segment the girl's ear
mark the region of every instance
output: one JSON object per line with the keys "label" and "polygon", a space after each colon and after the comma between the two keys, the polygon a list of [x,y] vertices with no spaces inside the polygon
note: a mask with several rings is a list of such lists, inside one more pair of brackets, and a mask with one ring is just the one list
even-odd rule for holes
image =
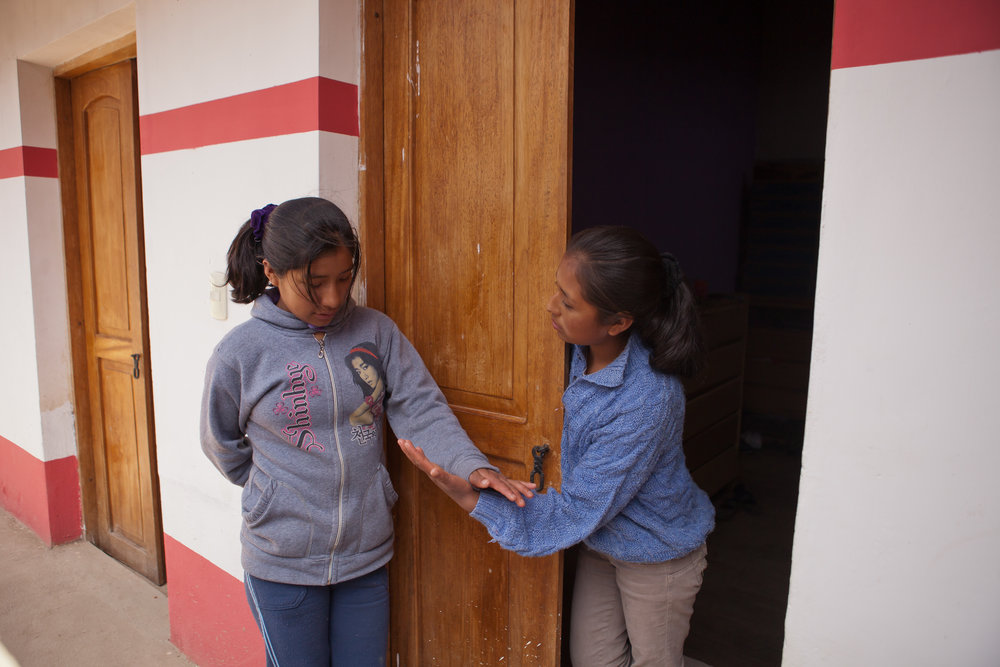
{"label": "girl's ear", "polygon": [[628,330],[632,325],[634,321],[634,317],[619,312],[615,317],[608,331],[609,334],[615,336]]}
{"label": "girl's ear", "polygon": [[277,274],[273,268],[272,268],[267,259],[263,259],[262,264],[265,275],[269,282],[273,285],[277,285],[278,283],[277,277],[278,278]]}

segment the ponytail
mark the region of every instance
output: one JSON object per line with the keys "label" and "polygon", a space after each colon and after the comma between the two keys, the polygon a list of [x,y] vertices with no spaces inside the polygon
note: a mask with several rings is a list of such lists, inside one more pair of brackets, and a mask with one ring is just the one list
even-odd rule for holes
{"label": "ponytail", "polygon": [[695,375],[702,366],[703,346],[700,325],[694,297],[684,281],[683,273],[676,259],[668,254],[661,256],[654,246],[635,230],[625,227],[602,226],[585,229],[573,236],[565,253],[578,257],[577,279],[581,285],[585,299],[595,306],[605,324],[621,312],[633,318],[633,331],[651,351],[649,362],[654,369],[663,373],[685,376]]}
{"label": "ponytail", "polygon": [[650,363],[653,368],[664,373],[689,377],[698,373],[703,363],[703,342],[696,302],[681,273],[680,278],[672,287],[668,284],[664,289],[659,308],[644,322],[637,322],[639,335],[645,344],[651,348]]}
{"label": "ponytail", "polygon": [[268,280],[263,270],[261,244],[255,237],[251,219],[247,220],[241,227],[232,242],[227,254],[227,267],[226,280],[232,287],[232,300],[237,303],[246,304],[250,303],[262,294],[268,285]]}

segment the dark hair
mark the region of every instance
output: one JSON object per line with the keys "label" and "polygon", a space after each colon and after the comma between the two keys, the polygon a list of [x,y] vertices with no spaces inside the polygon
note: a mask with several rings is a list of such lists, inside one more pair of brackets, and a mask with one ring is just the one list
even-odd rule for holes
{"label": "dark hair", "polygon": [[578,259],[577,276],[586,301],[595,306],[603,323],[610,323],[619,312],[634,318],[632,329],[651,350],[650,365],[662,373],[693,376],[701,367],[703,346],[700,325],[694,297],[685,283],[679,264],[671,255],[661,255],[654,245],[633,229],[626,227],[598,226],[582,230],[571,238],[566,254]]}
{"label": "dark hair", "polygon": [[231,244],[228,253],[227,282],[233,287],[232,300],[237,303],[249,303],[265,292],[268,282],[261,263],[264,258],[280,276],[294,269],[304,269],[306,273],[307,296],[314,301],[311,285],[310,272],[312,262],[328,251],[343,247],[350,251],[352,258],[352,287],[360,266],[360,246],[355,232],[343,211],[330,201],[316,197],[304,197],[283,202],[271,211],[258,242],[255,237],[250,218],[243,224]]}
{"label": "dark hair", "polygon": [[385,382],[385,375],[379,352],[372,343],[363,342],[356,345],[352,348],[344,358],[344,362],[351,371],[351,374],[354,381],[362,390],[366,396],[373,394],[374,389],[367,384],[360,376],[359,372],[353,366],[351,362],[355,358],[360,358],[367,364],[374,367],[376,369],[378,377]]}

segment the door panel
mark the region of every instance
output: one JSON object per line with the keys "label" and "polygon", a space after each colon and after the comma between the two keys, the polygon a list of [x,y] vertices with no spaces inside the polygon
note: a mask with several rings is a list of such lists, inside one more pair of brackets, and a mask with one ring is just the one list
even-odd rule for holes
{"label": "door panel", "polygon": [[[500,2],[386,0],[382,4],[383,153],[385,308],[416,346],[472,439],[507,475],[527,480],[533,468],[532,446],[548,444],[552,450],[543,464],[547,483],[558,485],[564,352],[544,309],[568,235],[569,218],[571,3],[567,0]],[[393,590],[392,660],[402,665],[559,664],[562,557],[524,559],[490,544],[488,534],[390,449],[392,468],[401,498],[397,520],[397,553],[390,570]]]}
{"label": "door panel", "polygon": [[513,3],[480,3],[475,12],[456,13],[455,2],[414,3],[413,22],[417,92],[413,99],[412,149],[414,196],[419,205],[412,212],[413,269],[417,277],[443,270],[461,279],[463,290],[413,290],[414,312],[441,313],[437,318],[414,317],[411,330],[416,338],[436,341],[426,360],[435,370],[437,380],[460,404],[507,412],[520,412],[510,403],[514,381],[511,374],[515,342],[510,324],[513,313],[513,280],[510,250],[514,241],[513,157],[513,38]]}
{"label": "door panel", "polygon": [[81,436],[82,468],[89,472],[83,476],[88,540],[156,583],[164,583],[162,536],[153,436],[145,297],[142,226],[140,214],[133,60],[81,75],[69,83],[73,122],[72,139],[76,204],[71,217],[77,226],[71,231],[79,249],[79,284],[69,288],[80,291],[85,358],[78,361],[77,372],[86,374],[86,405],[90,432]]}

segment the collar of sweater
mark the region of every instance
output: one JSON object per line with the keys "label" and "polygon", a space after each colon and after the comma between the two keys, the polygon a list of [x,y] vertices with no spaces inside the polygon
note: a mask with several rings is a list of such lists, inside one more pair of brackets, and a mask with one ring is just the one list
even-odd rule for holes
{"label": "collar of sweater", "polygon": [[574,370],[580,369],[580,373],[573,373],[581,379],[591,383],[611,388],[620,386],[624,381],[624,377],[630,356],[634,354],[641,354],[642,345],[637,336],[630,336],[625,347],[615,360],[597,372],[590,374],[583,373],[582,369],[586,368],[586,359],[583,346],[574,346]]}
{"label": "collar of sweater", "polygon": [[333,333],[340,329],[349,318],[355,307],[354,299],[349,297],[347,302],[338,312],[330,323],[326,327],[318,328],[312,326],[295,317],[292,313],[277,306],[278,294],[276,289],[270,288],[253,302],[251,316],[283,329],[312,334],[318,332]]}

